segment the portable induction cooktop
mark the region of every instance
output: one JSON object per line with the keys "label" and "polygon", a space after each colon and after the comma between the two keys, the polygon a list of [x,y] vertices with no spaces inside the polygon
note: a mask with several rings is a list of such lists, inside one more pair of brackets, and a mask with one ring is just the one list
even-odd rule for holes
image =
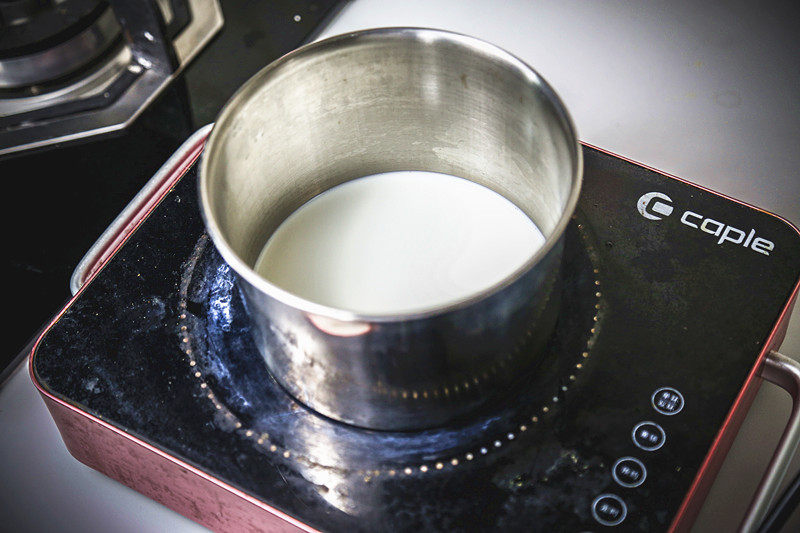
{"label": "portable induction cooktop", "polygon": [[[80,290],[40,338],[31,356],[31,374],[75,458],[214,530],[326,530],[334,531],[503,529],[552,531],[688,529],[758,386],[767,352],[779,344],[800,279],[800,233],[780,218],[586,145],[584,187],[578,209],[566,236],[558,319],[538,367],[510,396],[453,425],[414,432],[369,431],[334,422],[297,403],[270,376],[254,344],[234,275],[206,236],[197,205],[197,164],[208,128],[188,140],[95,247],[77,273]],[[430,390],[384,388],[382,392],[422,407],[431,398],[459,401],[481,388],[481,375]]]}

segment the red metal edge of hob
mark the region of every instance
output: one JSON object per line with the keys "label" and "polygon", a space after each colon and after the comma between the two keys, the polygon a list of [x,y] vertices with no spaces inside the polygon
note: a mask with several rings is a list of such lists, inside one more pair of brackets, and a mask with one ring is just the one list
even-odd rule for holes
{"label": "red metal edge of hob", "polygon": [[[43,398],[68,450],[77,460],[210,529],[222,532],[261,531],[317,531],[307,525],[254,497],[177,458],[49,393],[37,379],[30,356],[29,371],[33,383]],[[799,279],[718,432],[669,528],[670,532],[687,532],[694,522],[733,441],[762,382],[760,372],[769,351],[779,346],[785,334],[792,308],[800,290]],[[32,356],[45,335],[199,157],[208,136],[207,128],[202,134],[193,136],[178,151],[184,153],[165,174],[165,179],[154,191],[151,201],[145,202],[136,217],[126,222],[120,234],[113,238],[91,269],[91,274],[81,288],[51,321],[34,344]],[[583,143],[592,148],[777,218],[799,231],[785,219],[743,202],[605,150]]]}

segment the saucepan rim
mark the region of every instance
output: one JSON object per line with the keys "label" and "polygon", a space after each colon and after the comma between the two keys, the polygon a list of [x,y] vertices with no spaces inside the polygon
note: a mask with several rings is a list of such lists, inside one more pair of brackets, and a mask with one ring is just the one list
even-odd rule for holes
{"label": "saucepan rim", "polygon": [[[286,305],[311,314],[341,321],[370,323],[412,321],[461,310],[490,297],[512,284],[538,264],[562,238],[576,207],[581,190],[583,170],[582,152],[574,124],[566,108],[552,87],[531,67],[521,59],[497,46],[477,38],[446,30],[416,27],[384,27],[345,33],[304,45],[274,61],[262,69],[241,86],[225,105],[216,122],[206,144],[199,171],[198,188],[201,214],[207,231],[220,254],[230,267],[255,288]],[[556,225],[539,248],[516,270],[493,285],[439,305],[407,313],[362,313],[326,305],[301,297],[274,284],[259,274],[232,249],[213,215],[209,186],[210,165],[230,123],[241,108],[262,85],[262,81],[278,68],[297,57],[335,47],[344,41],[372,39],[399,35],[425,42],[445,39],[501,61],[522,74],[543,91],[561,120],[566,136],[574,141],[572,182],[567,202]]]}

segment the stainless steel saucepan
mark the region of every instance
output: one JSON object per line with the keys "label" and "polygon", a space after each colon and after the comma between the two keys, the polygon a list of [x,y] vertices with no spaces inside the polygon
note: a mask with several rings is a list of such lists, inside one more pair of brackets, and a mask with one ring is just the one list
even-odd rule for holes
{"label": "stainless steel saucepan", "polygon": [[[299,401],[322,414],[347,423],[375,429],[418,429],[453,421],[503,393],[535,363],[541,345],[551,331],[558,306],[558,273],[564,233],[579,196],[582,171],[581,152],[572,121],[553,89],[529,66],[505,51],[471,37],[432,29],[388,28],[345,34],[307,45],[275,61],[250,79],[224,108],[209,139],[202,164],[199,185],[202,213],[209,233],[222,256],[239,277],[257,343],[274,378]],[[411,314],[384,314],[367,316],[309,301],[284,290],[258,275],[252,268],[269,237],[292,212],[321,192],[362,176],[397,170],[425,170],[460,176],[490,188],[510,200],[529,216],[547,238],[543,247],[532,251],[523,266],[494,286],[440,306]]]}

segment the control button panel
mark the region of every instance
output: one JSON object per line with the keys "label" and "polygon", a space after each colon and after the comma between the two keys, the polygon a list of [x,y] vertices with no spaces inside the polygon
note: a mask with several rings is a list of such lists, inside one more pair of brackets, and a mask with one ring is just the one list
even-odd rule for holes
{"label": "control button panel", "polygon": [[645,466],[641,461],[633,457],[624,457],[617,460],[612,467],[612,477],[620,486],[628,488],[634,488],[639,486],[645,481],[647,474]]}
{"label": "control button panel", "polygon": [[627,507],[621,498],[613,494],[602,494],[596,498],[592,503],[591,508],[592,515],[597,522],[606,526],[615,526],[621,523],[625,518],[627,514]]}
{"label": "control button panel", "polygon": [[657,450],[663,446],[666,440],[666,435],[662,427],[652,421],[645,421],[636,425],[632,432],[632,438],[635,445],[641,449],[647,451],[653,451]]}
{"label": "control button panel", "polygon": [[[591,504],[591,513],[596,522],[604,526],[615,526],[621,524],[626,518],[628,511],[627,505],[619,496],[609,493],[605,493],[596,497]],[[610,470],[613,481],[620,487],[627,489],[634,489],[643,485],[648,475],[647,469],[643,461],[635,457],[629,456],[623,456],[616,460]],[[663,447],[666,442],[666,433],[663,427],[655,421],[645,420],[635,424],[631,433],[633,443],[637,448],[649,452],[653,452]],[[657,413],[668,416],[676,415],[682,411],[685,405],[684,397],[678,390],[672,387],[660,387],[654,391],[650,397],[650,401],[653,408]],[[630,491],[625,494],[636,494]]]}
{"label": "control button panel", "polygon": [[662,387],[655,391],[652,396],[651,401],[653,408],[658,412],[664,415],[670,416],[678,413],[684,408],[684,399],[682,394],[674,388],[668,387]]}

